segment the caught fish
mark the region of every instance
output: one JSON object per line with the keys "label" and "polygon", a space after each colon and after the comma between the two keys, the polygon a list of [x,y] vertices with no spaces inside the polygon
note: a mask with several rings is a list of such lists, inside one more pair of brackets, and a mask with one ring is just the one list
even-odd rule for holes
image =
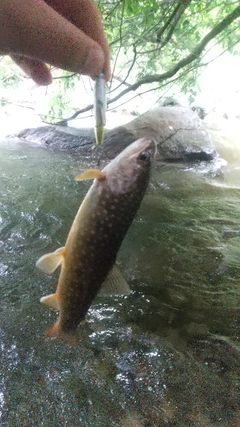
{"label": "caught fish", "polygon": [[98,293],[115,294],[129,294],[129,287],[115,263],[116,257],[119,249],[129,227],[133,220],[142,200],[149,181],[151,165],[155,150],[155,145],[153,141],[146,139],[139,139],[126,148],[102,170],[90,169],[77,176],[75,180],[94,179],[93,183],[82,203],[71,227],[65,246],[53,252],[42,256],[36,263],[37,267],[46,273],[51,274],[61,264],[61,270],[56,293],[41,298],[41,302],[50,306],[59,311],[59,317],[56,323],[47,330],[47,336],[74,336],[80,322],[84,319],[91,304]]}

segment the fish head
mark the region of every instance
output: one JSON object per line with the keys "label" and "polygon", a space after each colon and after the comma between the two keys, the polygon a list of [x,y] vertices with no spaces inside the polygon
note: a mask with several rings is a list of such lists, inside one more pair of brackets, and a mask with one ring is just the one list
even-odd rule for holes
{"label": "fish head", "polygon": [[109,186],[112,192],[124,194],[131,191],[145,183],[147,184],[149,180],[151,165],[156,153],[156,144],[153,140],[145,138],[141,138],[128,146],[101,171],[105,174],[108,186]]}

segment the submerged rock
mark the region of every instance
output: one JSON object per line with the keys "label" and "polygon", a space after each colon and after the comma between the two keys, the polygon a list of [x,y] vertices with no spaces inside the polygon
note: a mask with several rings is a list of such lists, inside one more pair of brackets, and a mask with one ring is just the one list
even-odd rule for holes
{"label": "submerged rock", "polygon": [[[218,155],[207,131],[202,127],[201,122],[197,114],[190,109],[178,106],[158,108],[138,117],[126,125],[117,127],[106,132],[103,146],[99,147],[95,150],[95,154],[108,158],[113,158],[123,149],[132,142],[141,137],[149,137],[155,139],[158,147],[159,159],[166,161],[211,161]],[[53,126],[45,126],[33,129],[25,129],[16,136],[30,142],[37,142],[45,145],[53,149],[65,150],[85,156],[92,155],[92,147],[94,143],[94,134],[93,129],[77,129],[66,127]]]}

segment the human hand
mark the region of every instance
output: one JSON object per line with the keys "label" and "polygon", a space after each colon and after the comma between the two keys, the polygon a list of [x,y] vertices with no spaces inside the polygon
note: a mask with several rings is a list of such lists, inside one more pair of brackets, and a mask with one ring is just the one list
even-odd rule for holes
{"label": "human hand", "polygon": [[37,83],[41,85],[51,84],[52,77],[49,69],[45,63],[70,71],[88,75],[93,78],[103,70],[107,81],[110,77],[109,47],[103,29],[99,12],[92,0],[0,0],[0,51],[11,56],[20,67]]}

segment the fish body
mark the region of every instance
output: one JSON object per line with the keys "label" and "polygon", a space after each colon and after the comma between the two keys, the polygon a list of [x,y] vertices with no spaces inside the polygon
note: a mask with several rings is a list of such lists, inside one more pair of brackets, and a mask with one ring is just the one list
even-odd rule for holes
{"label": "fish body", "polygon": [[48,336],[53,335],[63,336],[75,334],[79,323],[84,319],[91,304],[98,292],[104,288],[106,283],[114,287],[113,282],[117,282],[117,294],[121,286],[126,289],[122,291],[128,293],[128,286],[115,266],[116,256],[127,231],[134,218],[142,200],[149,181],[151,165],[155,150],[155,144],[149,139],[140,139],[129,146],[124,150],[101,171],[97,170],[91,170],[79,175],[76,180],[95,178],[93,183],[81,205],[72,225],[64,248],[59,249],[53,253],[45,255],[38,260],[37,266],[49,275],[61,264],[61,270],[56,293],[42,298],[41,301],[57,309],[60,313],[58,321],[46,331]]}

